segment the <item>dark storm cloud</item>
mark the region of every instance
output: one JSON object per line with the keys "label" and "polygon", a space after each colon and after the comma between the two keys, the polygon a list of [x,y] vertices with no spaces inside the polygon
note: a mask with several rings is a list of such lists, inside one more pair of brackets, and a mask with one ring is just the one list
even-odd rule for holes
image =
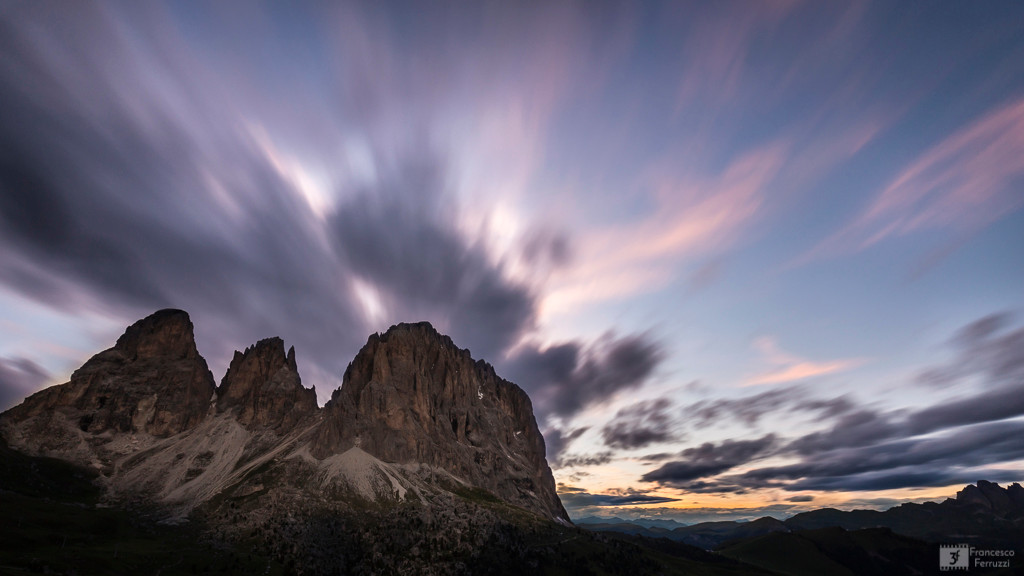
{"label": "dark storm cloud", "polygon": [[705,443],[700,446],[686,449],[679,454],[680,459],[666,464],[643,475],[642,480],[648,482],[658,482],[668,485],[683,485],[690,481],[716,475],[753,460],[762,458],[778,443],[773,433],[760,438],[753,440],[727,440],[717,444]]}
{"label": "dark storm cloud", "polygon": [[840,416],[830,429],[808,434],[791,442],[787,448],[799,454],[811,455],[845,447],[869,445],[900,435],[902,431],[900,426],[892,420],[888,414],[879,413],[866,409],[860,409]]}
{"label": "dark storm cloud", "polygon": [[18,403],[28,394],[38,389],[44,384],[51,380],[51,375],[43,368],[31,360],[24,358],[0,358],[0,411],[4,411]]}
{"label": "dark storm cloud", "polygon": [[949,342],[949,346],[955,351],[955,357],[950,363],[921,372],[917,381],[934,386],[946,386],[954,384],[971,375],[982,375],[990,386],[1024,382],[1024,327],[1008,330],[1015,318],[1011,313],[1003,312],[983,317],[959,330]]}
{"label": "dark storm cloud", "polygon": [[969,424],[1001,420],[1024,415],[1024,379],[1017,386],[1006,386],[978,394],[953,398],[943,403],[915,412],[907,418],[906,425],[911,434],[922,434],[941,429]]}
{"label": "dark storm cloud", "polygon": [[[792,465],[757,469],[741,475],[740,480],[755,484],[759,481],[786,479],[799,481],[786,487],[796,490],[827,486],[837,489],[857,490],[868,484],[876,486],[886,483],[891,487],[906,487],[916,485],[910,473],[943,477],[944,471],[959,468],[983,467],[992,463],[1024,459],[1024,445],[1018,440],[1024,431],[1024,423],[1011,421],[960,428],[938,437],[908,438],[819,451]],[[839,488],[846,481],[846,488]]]}
{"label": "dark storm cloud", "polygon": [[581,427],[567,431],[557,428],[551,428],[544,431],[543,434],[546,447],[546,458],[551,465],[557,467],[562,453],[567,449],[572,442],[578,438],[590,428],[588,427]]}
{"label": "dark storm cloud", "polygon": [[614,419],[605,425],[601,431],[605,445],[613,448],[628,449],[643,448],[653,443],[669,441],[675,439],[674,422],[668,411],[672,403],[669,399],[660,398],[655,400],[642,401],[618,410]]}
{"label": "dark storm cloud", "polygon": [[397,317],[422,317],[444,323],[456,343],[470,347],[476,358],[495,358],[534,325],[536,300],[529,290],[508,280],[480,246],[472,244],[455,231],[457,208],[445,195],[443,174],[438,173],[439,162],[428,158],[409,165],[371,193],[360,195],[343,205],[329,223],[335,235],[337,250],[352,272],[385,291],[392,314]]}
{"label": "dark storm cloud", "polygon": [[787,386],[740,398],[725,398],[702,400],[688,406],[682,410],[685,419],[693,428],[698,428],[722,421],[730,422],[737,419],[749,426],[754,426],[767,414],[798,411],[816,413],[819,418],[833,417],[848,412],[854,408],[853,403],[845,396],[829,399],[807,399],[807,388],[802,386]]}
{"label": "dark storm cloud", "polygon": [[622,337],[606,336],[586,347],[580,342],[570,342],[542,349],[521,347],[513,358],[505,365],[509,378],[524,388],[539,405],[542,416],[570,417],[585,408],[608,399],[619,391],[637,387],[644,383],[664,357],[663,347],[645,334]]}
{"label": "dark storm cloud", "polygon": [[[750,424],[769,411],[807,410],[817,412],[820,419],[832,419],[829,427],[780,443],[772,454],[798,459],[793,464],[756,468],[740,474],[728,474],[732,463],[751,460],[714,455],[719,447],[707,444],[702,454],[697,447],[683,453],[686,459],[668,463],[642,477],[646,481],[657,481],[696,493],[733,493],[762,488],[793,490],[868,491],[974,482],[978,479],[1018,481],[1019,471],[999,468],[996,464],[1024,460],[1024,422],[1019,420],[1024,414],[1024,328],[1014,326],[1011,314],[994,314],[968,324],[950,339],[955,360],[923,372],[928,383],[951,384],[968,378],[980,385],[974,394],[941,398],[932,405],[916,409],[882,410],[855,404],[843,396],[830,400],[795,400],[797,388],[766,392],[742,399],[698,403],[687,409],[701,423],[733,415]],[[657,454],[647,460],[658,461],[665,455]]]}
{"label": "dark storm cloud", "polygon": [[[966,413],[947,418],[949,413],[934,407],[911,413],[877,413],[864,409],[845,415],[829,430],[804,435],[779,448],[774,454],[797,457],[799,462],[789,465],[758,468],[736,475],[723,474],[712,478],[715,466],[700,463],[670,463],[653,472],[670,471],[684,481],[671,484],[682,489],[700,493],[737,492],[761,488],[780,488],[788,490],[825,490],[844,491],[877,490],[974,482],[978,479],[1018,481],[1019,472],[992,467],[996,463],[1024,460],[1024,445],[1018,440],[1024,433],[1024,422],[1017,420],[995,421],[988,412]],[[982,405],[1010,399],[1001,391],[975,399]],[[686,483],[685,477],[697,478],[701,472],[709,479]],[[666,481],[649,473],[643,480]],[[931,425],[923,429],[918,425],[925,420]],[[941,421],[946,427],[934,426]],[[931,418],[940,413],[944,418]]]}
{"label": "dark storm cloud", "polygon": [[602,465],[611,462],[614,458],[614,453],[610,451],[606,451],[593,454],[568,454],[561,457],[558,462],[551,464],[554,468],[559,469]]}
{"label": "dark storm cloud", "polygon": [[563,266],[570,262],[572,255],[571,247],[568,237],[562,234],[548,230],[538,230],[524,242],[522,251],[523,257],[526,263],[533,266]]}
{"label": "dark storm cloud", "polygon": [[281,334],[324,370],[339,374],[346,360],[336,360],[338,348],[355,348],[363,331],[337,263],[314,234],[315,215],[273,166],[245,128],[243,116],[245,92],[198,82],[209,71],[165,30],[171,29],[161,12],[127,8],[116,13],[84,2],[65,7],[62,19],[50,18],[44,3],[25,3],[8,11],[0,23],[0,46],[7,57],[0,64],[0,192],[0,236],[7,249],[0,257],[4,283],[26,295],[60,308],[94,307],[130,322],[163,306],[182,307],[192,314],[202,354],[224,362],[231,352],[267,335]]}
{"label": "dark storm cloud", "polygon": [[[739,475],[724,475],[695,483],[676,483],[672,485],[694,492],[732,492],[771,487],[789,490],[828,490],[843,491],[878,490],[972,482],[978,479],[1011,480],[1016,472],[987,467],[995,463],[1024,459],[1024,446],[1018,440],[1024,432],[1024,423],[1016,421],[986,423],[982,417],[977,424],[945,428],[939,436],[920,437],[907,423],[914,420],[916,413],[901,421],[896,414],[878,414],[863,409],[843,417],[832,429],[802,436],[781,447],[775,454],[799,457],[798,463],[782,466],[758,468]],[[687,472],[685,465],[676,472]],[[644,480],[659,480],[645,475]]]}
{"label": "dark storm cloud", "polygon": [[[686,492],[698,494],[745,494],[752,488],[747,486],[738,484],[730,481],[730,477],[722,477],[709,480],[685,481],[668,481],[664,483],[672,487]],[[761,488],[772,486],[767,483],[760,483],[752,487]]]}
{"label": "dark storm cloud", "polygon": [[663,503],[677,501],[680,499],[670,497],[652,496],[641,491],[623,490],[608,494],[595,494],[587,492],[581,488],[559,484],[558,489],[558,495],[564,506],[568,509],[577,509],[589,507],[620,506]]}
{"label": "dark storm cloud", "polygon": [[[504,377],[504,355],[536,321],[538,300],[530,288],[512,280],[482,239],[458,231],[459,207],[448,187],[449,161],[436,150],[427,105],[452,104],[441,77],[458,81],[459,60],[437,53],[438,69],[422,75],[419,55],[409,59],[386,19],[370,18],[353,6],[326,10],[325,17],[344,29],[320,36],[317,22],[289,28],[271,7],[178,6],[28,2],[11,5],[0,19],[0,183],[0,282],[23,295],[72,312],[92,307],[127,324],[162,307],[180,307],[192,314],[200,350],[217,370],[235,350],[274,334],[296,346],[305,383],[338,384],[337,378],[370,332],[387,328],[382,322],[429,320],[476,356],[494,362]],[[590,343],[570,341],[560,350],[546,350],[541,367],[518,363],[528,373],[546,375],[543,383],[527,379],[549,393],[550,409],[534,397],[538,411],[565,415],[616,390],[640,384],[660,357],[643,335]],[[572,240],[557,230],[537,229],[524,233],[518,255],[530,266],[553,270],[572,259]],[[318,206],[290,163],[298,159],[329,168],[333,178],[317,191],[329,200]],[[362,286],[380,297],[384,318],[375,317],[359,290]],[[476,58],[504,60],[503,46],[484,43]],[[354,141],[363,148],[362,161],[342,153]],[[521,63],[527,72],[547,56],[540,51]],[[257,35],[237,23],[238,17],[266,32]],[[532,21],[520,19],[510,24],[532,30]],[[459,26],[443,18],[429,26]]]}
{"label": "dark storm cloud", "polygon": [[648,463],[658,462],[671,459],[677,455],[675,453],[663,452],[658,453],[654,453],[641,456],[637,457],[637,460]]}
{"label": "dark storm cloud", "polygon": [[905,468],[873,473],[866,473],[851,477],[825,478],[813,478],[796,482],[786,489],[798,489],[832,491],[873,491],[917,487],[939,487],[954,484],[970,484],[982,479],[997,482],[1011,482],[1020,480],[1019,473],[1002,469],[975,469],[964,471],[951,468],[933,468],[919,469]]}
{"label": "dark storm cloud", "polygon": [[803,411],[816,412],[821,420],[832,418],[851,412],[857,407],[846,395],[826,400],[814,399],[803,400],[794,405],[794,409]]}

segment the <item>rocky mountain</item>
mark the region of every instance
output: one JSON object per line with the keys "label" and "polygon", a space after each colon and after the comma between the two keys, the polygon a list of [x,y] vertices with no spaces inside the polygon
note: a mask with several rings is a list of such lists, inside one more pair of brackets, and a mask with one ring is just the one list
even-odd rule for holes
{"label": "rocky mountain", "polygon": [[277,432],[285,432],[316,415],[319,410],[315,390],[302,387],[295,358],[294,346],[285,354],[283,340],[275,337],[259,341],[242,352],[236,352],[217,392],[216,406],[219,412],[235,410],[240,424],[249,429],[271,429]]}
{"label": "rocky mountain", "polygon": [[564,523],[569,520],[558,499],[529,398],[520,388],[498,377],[488,363],[474,360],[428,324],[399,324],[385,333],[372,335],[346,371],[343,384],[323,410],[317,406],[315,390],[302,387],[293,347],[286,352],[281,338],[264,339],[235,355],[219,387],[196,348],[191,320],[183,310],[162,310],[130,326],[113,347],[94,356],[65,383],[42,391],[0,416],[0,432],[11,447],[30,455],[55,457],[100,471],[99,483],[122,498],[145,498],[174,507],[182,515],[219,495],[238,490],[257,490],[270,469],[277,475],[311,478],[302,488],[317,498],[324,489],[372,500],[425,499],[424,494],[460,488],[485,490],[503,502]]}
{"label": "rocky mountain", "polygon": [[517,386],[500,378],[488,363],[471,359],[469,351],[457,348],[449,337],[438,334],[428,323],[396,325],[381,335],[372,335],[345,372],[342,387],[335,391],[324,411],[324,425],[319,428],[311,453],[320,459],[357,447],[387,462],[416,462],[443,470],[514,505],[543,512],[547,517],[568,519],[555,491],[552,474],[545,459],[545,445],[537,427],[529,397]]}
{"label": "rocky mountain", "polygon": [[187,314],[176,310],[162,310],[130,326],[111,348],[97,354],[72,374],[69,383],[40,391],[2,415],[4,430],[14,445],[22,446],[32,452],[80,458],[84,443],[118,434],[143,434],[159,439],[192,430],[206,417],[216,386],[206,362],[196,349],[192,325]]}

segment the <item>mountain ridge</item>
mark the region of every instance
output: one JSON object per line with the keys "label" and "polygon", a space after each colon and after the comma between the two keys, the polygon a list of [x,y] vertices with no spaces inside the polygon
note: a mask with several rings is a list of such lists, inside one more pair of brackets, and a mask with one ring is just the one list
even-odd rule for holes
{"label": "mountain ridge", "polygon": [[[293,346],[286,352],[281,338],[265,338],[235,354],[219,387],[196,346],[191,319],[185,311],[165,308],[131,324],[113,346],[92,356],[65,384],[49,387],[0,415],[0,433],[11,447],[35,456],[56,457],[97,470],[107,493],[125,498],[153,498],[176,509],[179,518],[219,495],[254,489],[261,483],[252,476],[273,469],[282,474],[311,475],[310,498],[325,489],[373,500],[424,499],[424,493],[447,489],[438,484],[483,488],[509,504],[569,525],[569,519],[557,496],[529,398],[519,387],[498,377],[490,365],[473,357],[427,323],[396,325],[383,334],[374,334],[346,370],[343,384],[324,408],[318,407],[314,390],[302,386]],[[427,374],[426,358],[436,370]]]}
{"label": "mountain ridge", "polygon": [[840,528],[847,530],[862,530],[883,527],[901,535],[929,542],[946,542],[955,537],[963,541],[1000,544],[1024,541],[1024,487],[1015,482],[1006,487],[980,479],[976,484],[968,484],[953,497],[940,502],[903,503],[885,510],[840,510],[833,508],[822,508],[796,514],[784,520],[767,516],[749,521],[724,521],[702,522],[668,530],[618,518],[603,522],[600,517],[578,518],[577,524],[589,529],[673,540],[707,549],[718,548],[730,542],[762,536],[777,532],[789,533],[798,531]]}

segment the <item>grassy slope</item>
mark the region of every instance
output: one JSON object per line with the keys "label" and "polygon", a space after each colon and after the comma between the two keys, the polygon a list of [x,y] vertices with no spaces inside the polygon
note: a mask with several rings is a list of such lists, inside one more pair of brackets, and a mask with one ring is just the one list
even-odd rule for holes
{"label": "grassy slope", "polygon": [[236,548],[217,548],[203,541],[197,526],[161,526],[141,512],[132,512],[98,505],[99,492],[92,484],[93,473],[58,460],[29,457],[12,450],[0,439],[0,574],[10,575],[46,572],[108,575],[159,573],[166,576],[202,573],[254,573],[283,574],[281,568],[262,557]]}
{"label": "grassy slope", "polygon": [[869,576],[924,574],[938,573],[938,546],[896,534],[886,528],[879,528],[849,531],[834,527],[822,529],[797,531],[792,533],[775,533],[730,544],[720,549],[724,555],[752,563],[781,573],[796,576],[820,574],[853,574]]}

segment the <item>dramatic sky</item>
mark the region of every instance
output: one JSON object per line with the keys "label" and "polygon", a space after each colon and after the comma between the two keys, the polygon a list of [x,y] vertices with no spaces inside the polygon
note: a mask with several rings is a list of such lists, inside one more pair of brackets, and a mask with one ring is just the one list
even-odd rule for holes
{"label": "dramatic sky", "polygon": [[45,386],[62,382],[92,354],[110,346],[128,324],[164,306],[186,309],[194,320],[199,347],[219,380],[233,351],[275,334],[296,347],[302,377],[324,403],[367,336],[400,321],[426,320],[530,392],[564,502],[573,515],[662,516],[683,520],[787,514],[814,506],[883,506],[895,500],[946,497],[967,481],[1024,481],[1024,4],[1008,0],[984,2],[467,2],[443,3],[67,2],[0,0],[0,409]]}

